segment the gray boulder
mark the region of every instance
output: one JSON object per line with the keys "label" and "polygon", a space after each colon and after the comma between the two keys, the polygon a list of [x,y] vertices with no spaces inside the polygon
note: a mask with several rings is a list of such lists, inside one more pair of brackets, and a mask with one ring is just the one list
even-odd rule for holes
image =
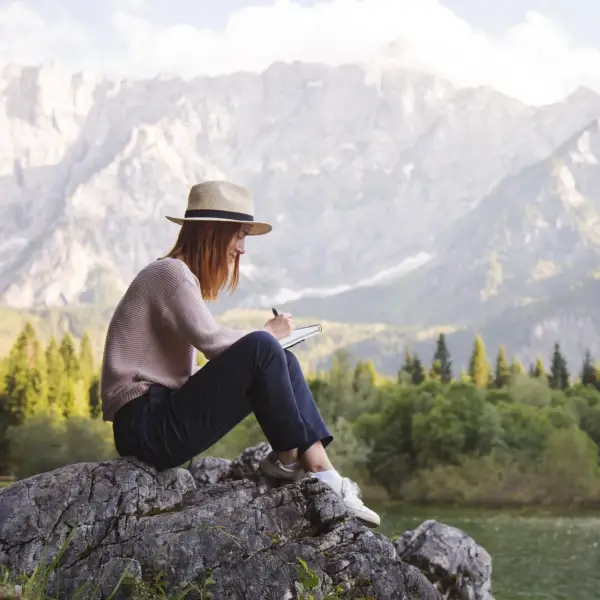
{"label": "gray boulder", "polygon": [[435,585],[445,599],[458,600],[494,600],[491,589],[492,561],[488,552],[461,530],[432,520],[423,522],[416,530],[405,532],[395,543],[398,556],[404,561],[419,568]]}
{"label": "gray boulder", "polygon": [[439,592],[417,568],[399,560],[393,543],[350,518],[337,496],[318,480],[305,479],[289,486],[271,487],[252,472],[267,448],[250,449],[233,462],[207,459],[193,463],[191,472],[177,468],[160,473],[135,460],[126,459],[100,463],[79,463],[26,479],[0,490],[0,563],[13,574],[33,574],[36,565],[50,565],[37,573],[42,588],[57,598],[113,599],[166,597],[153,594],[162,587],[172,595],[194,586],[195,592],[178,598],[212,598],[220,600],[277,600],[305,598],[302,591],[309,589],[315,598],[369,598],[385,600],[440,600]]}

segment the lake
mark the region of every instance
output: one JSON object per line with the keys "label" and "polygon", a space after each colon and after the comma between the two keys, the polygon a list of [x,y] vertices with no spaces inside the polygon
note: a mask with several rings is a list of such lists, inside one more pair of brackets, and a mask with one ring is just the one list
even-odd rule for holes
{"label": "lake", "polygon": [[387,505],[377,508],[382,518],[381,532],[388,536],[397,535],[409,529],[414,529],[426,519],[434,519],[461,529],[470,535],[491,554],[493,567],[493,595],[498,600],[592,600],[600,598],[600,515],[588,514],[558,514],[539,510],[503,511],[447,508],[420,508],[412,506]]}

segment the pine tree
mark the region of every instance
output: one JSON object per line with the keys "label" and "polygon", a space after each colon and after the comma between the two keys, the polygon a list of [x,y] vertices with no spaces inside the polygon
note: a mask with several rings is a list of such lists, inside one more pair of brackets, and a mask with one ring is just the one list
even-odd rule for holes
{"label": "pine tree", "polygon": [[71,334],[67,331],[62,338],[59,350],[65,365],[65,371],[69,378],[74,382],[80,379],[82,374],[79,359],[75,350],[75,346]]}
{"label": "pine tree", "polygon": [[566,362],[561,353],[558,341],[554,346],[549,382],[552,389],[566,389],[569,385],[569,376],[570,376]]}
{"label": "pine tree", "polygon": [[99,419],[102,415],[101,408],[100,385],[100,379],[99,375],[92,375],[90,386],[88,390],[89,406],[89,410],[91,418],[95,419]]}
{"label": "pine tree", "polygon": [[547,380],[547,376],[544,364],[543,363],[543,359],[539,356],[536,360],[535,366],[533,372],[533,376],[537,379],[543,380]]}
{"label": "pine tree", "polygon": [[412,370],[412,383],[415,385],[419,385],[426,380],[426,372],[417,354],[413,355]]}
{"label": "pine tree", "polygon": [[502,345],[499,349],[497,356],[494,381],[494,387],[501,388],[508,386],[510,384],[511,376],[510,368],[506,359],[505,349]]}
{"label": "pine tree", "polygon": [[477,335],[475,339],[473,351],[470,361],[469,370],[469,375],[473,383],[478,387],[484,388],[488,387],[491,377],[491,369],[483,341],[480,335]]}
{"label": "pine tree", "polygon": [[586,350],[581,372],[581,381],[582,385],[587,386],[596,384],[596,375],[594,363],[590,351]]}
{"label": "pine tree", "polygon": [[398,382],[402,382],[404,375],[402,374],[407,374],[412,380],[413,370],[413,358],[408,347],[405,351],[404,363],[398,373]]}
{"label": "pine tree", "polygon": [[594,365],[595,384],[595,388],[600,389],[600,363],[596,362]]}
{"label": "pine tree", "polygon": [[436,381],[442,381],[442,366],[440,361],[436,359],[433,362],[430,368],[428,375],[429,379]]}
{"label": "pine tree", "polygon": [[4,383],[5,393],[4,412],[7,423],[16,425],[23,423],[26,418],[47,408],[48,398],[47,378],[45,371],[45,366],[39,342],[31,323],[27,322],[24,328],[17,338],[9,354]]}
{"label": "pine tree", "polygon": [[51,337],[45,353],[48,384],[48,402],[51,407],[61,407],[63,397],[66,387],[66,381],[67,377],[64,362],[55,338]]}
{"label": "pine tree", "polygon": [[435,377],[433,378],[438,378],[444,383],[450,383],[452,379],[452,363],[449,351],[446,345],[446,339],[444,334],[440,333],[438,337],[432,367],[432,373]]}
{"label": "pine tree", "polygon": [[462,383],[471,383],[472,381],[470,376],[466,368],[463,366],[460,371],[459,380]]}
{"label": "pine tree", "polygon": [[79,357],[78,357],[80,368],[81,376],[86,387],[88,387],[94,374],[94,360],[91,342],[89,335],[85,331],[81,339]]}
{"label": "pine tree", "polygon": [[355,393],[361,393],[372,390],[375,385],[376,377],[376,371],[373,363],[371,360],[363,362],[360,359],[356,364],[353,375],[352,388]]}
{"label": "pine tree", "polygon": [[524,375],[525,371],[524,367],[522,363],[517,356],[513,356],[511,361],[510,370],[511,376],[513,377],[521,375]]}

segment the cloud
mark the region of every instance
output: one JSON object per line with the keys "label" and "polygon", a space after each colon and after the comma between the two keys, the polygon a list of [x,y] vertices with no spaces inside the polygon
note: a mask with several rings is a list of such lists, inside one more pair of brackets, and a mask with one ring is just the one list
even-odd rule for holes
{"label": "cloud", "polygon": [[489,85],[526,102],[536,104],[559,100],[582,84],[600,91],[600,50],[580,46],[556,23],[536,12],[528,12],[523,22],[495,37],[476,30],[436,0],[340,0],[322,1],[310,7],[297,4],[289,0],[278,0],[275,5],[245,8],[232,15],[223,31],[218,32],[181,25],[164,28],[122,12],[115,14],[114,25],[129,49],[130,65],[147,73],[163,69],[187,75],[227,73],[238,70],[262,70],[275,61],[311,61],[337,65],[347,63],[396,66],[420,69],[447,77],[458,85]]}
{"label": "cloud", "polygon": [[71,64],[74,56],[84,56],[86,52],[91,50],[86,30],[82,24],[63,17],[49,23],[26,2],[14,1],[0,7],[0,62],[17,62],[25,64],[37,64],[50,60]]}
{"label": "cloud", "polygon": [[[133,7],[151,6],[150,0],[116,0],[112,5],[120,8],[110,17],[114,35],[113,45],[104,49],[104,68],[118,68],[129,74],[152,76],[161,71],[170,71],[189,77],[202,74],[213,75],[241,70],[260,71],[276,61],[306,61],[330,64],[358,63],[380,68],[396,65],[424,70],[447,77],[458,85],[491,85],[508,94],[534,104],[558,100],[582,84],[600,91],[600,50],[579,45],[558,24],[536,12],[528,12],[521,23],[496,37],[475,29],[436,0],[323,0],[311,6],[300,5],[290,0],[276,0],[272,5],[246,7],[232,14],[223,30],[202,29],[186,23],[167,26],[151,21],[153,11],[137,12]],[[73,54],[73,47],[80,47],[79,56],[86,57],[84,27],[73,27],[64,39],[57,32],[66,33],[64,22],[46,23],[22,3],[14,3],[12,20],[20,23],[22,41],[28,27],[41,33],[41,41],[36,40],[31,49],[15,35],[4,41],[2,35],[6,11],[0,13],[0,54],[12,51],[19,61],[27,53],[45,58]],[[99,48],[93,48],[87,56],[103,56]]]}

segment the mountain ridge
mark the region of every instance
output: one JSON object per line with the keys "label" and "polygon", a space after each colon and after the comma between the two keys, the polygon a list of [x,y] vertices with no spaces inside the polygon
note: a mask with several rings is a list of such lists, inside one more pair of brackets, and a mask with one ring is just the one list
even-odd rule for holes
{"label": "mountain ridge", "polygon": [[[215,313],[282,302],[298,315],[360,323],[376,321],[417,330],[448,326],[468,330],[506,319],[507,311],[557,299],[565,286],[585,285],[598,267],[596,158],[600,156],[597,132],[589,128],[600,116],[600,95],[581,88],[562,102],[533,108],[487,87],[460,89],[439,77],[401,69],[386,71],[369,83],[368,72],[355,65],[337,67],[298,63],[274,65],[262,73],[193,78],[160,77],[150,80],[107,79],[83,73],[74,77],[57,69],[11,67],[0,69],[0,122],[4,123],[0,146],[0,302],[25,309],[86,304],[103,310],[113,306],[136,271],[169,250],[177,231],[163,216],[182,213],[189,185],[203,179],[230,178],[253,190],[259,216],[275,223],[272,235],[249,243],[239,292],[215,304]],[[555,226],[558,213],[564,226]]]}

